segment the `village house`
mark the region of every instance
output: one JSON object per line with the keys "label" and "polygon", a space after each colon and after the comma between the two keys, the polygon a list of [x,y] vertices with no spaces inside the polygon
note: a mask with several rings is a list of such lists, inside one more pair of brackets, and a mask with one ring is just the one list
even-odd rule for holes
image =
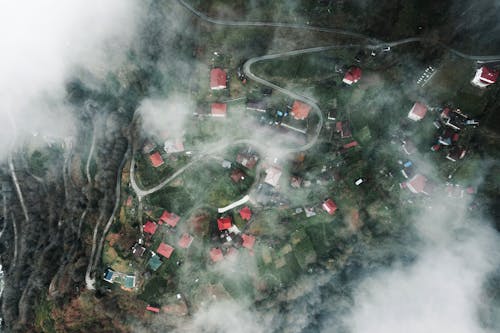
{"label": "village house", "polygon": [[478,87],[483,88],[495,83],[497,80],[499,76],[499,71],[497,70],[492,69],[486,66],[483,66],[477,70],[475,75],[471,82],[474,85]]}
{"label": "village house", "polygon": [[178,242],[179,247],[186,249],[189,248],[193,240],[193,237],[187,233],[184,233]]}
{"label": "village house", "polygon": [[303,179],[301,177],[297,176],[293,176],[291,179],[291,183],[290,184],[292,188],[300,188],[302,184]]}
{"label": "village house", "polygon": [[161,266],[162,262],[157,254],[153,252],[151,257],[148,262],[148,264],[149,268],[153,271],[155,271]]}
{"label": "village house", "polygon": [[360,80],[362,73],[362,69],[356,66],[351,66],[347,71],[343,79],[343,82],[348,85],[351,85],[358,82]]}
{"label": "village house", "polygon": [[453,162],[455,162],[460,159],[463,159],[465,156],[467,151],[463,148],[458,146],[454,146],[449,152],[446,157],[449,160]]}
{"label": "village house", "polygon": [[254,111],[262,113],[265,113],[267,109],[267,105],[265,102],[261,101],[257,102],[247,102],[246,107],[247,110]]}
{"label": "village house", "polygon": [[220,248],[212,248],[209,253],[210,257],[213,263],[221,261],[225,258],[224,257]]}
{"label": "village house", "polygon": [[276,166],[272,166],[265,170],[266,176],[264,180],[265,183],[270,185],[274,187],[278,186],[279,180],[281,176],[282,172],[281,168]]}
{"label": "village house", "polygon": [[144,143],[142,150],[143,154],[149,154],[156,148],[156,144],[151,141],[147,140]]}
{"label": "village house", "polygon": [[161,310],[157,307],[155,307],[148,305],[146,308],[146,310],[154,313],[159,313],[160,311]]}
{"label": "village house", "polygon": [[234,169],[231,173],[230,177],[234,183],[238,183],[243,180],[245,179],[245,174],[242,170],[238,169]]}
{"label": "village house", "polygon": [[428,109],[427,108],[425,105],[419,102],[416,102],[408,114],[408,118],[415,121],[419,121],[423,119],[424,118],[426,114]]}
{"label": "village house", "polygon": [[219,90],[226,89],[227,85],[227,75],[225,71],[223,69],[219,68],[212,68],[210,72],[210,86],[211,90]]}
{"label": "village house", "polygon": [[154,235],[157,229],[157,224],[153,222],[149,221],[147,221],[145,225],[143,227],[144,232],[150,234],[150,235]]}
{"label": "village house", "polygon": [[171,246],[165,243],[161,242],[156,252],[161,255],[168,259],[169,258],[170,258],[174,250],[175,249]]}
{"label": "village house", "polygon": [[405,139],[404,141],[403,139],[402,147],[403,151],[408,155],[410,155],[416,152],[417,150],[417,149],[413,142],[407,139]]}
{"label": "village house", "polygon": [[241,217],[243,220],[248,221],[251,219],[252,213],[249,207],[247,206],[246,206],[240,210],[239,213]]}
{"label": "village house", "polygon": [[253,249],[255,242],[255,237],[251,235],[246,234],[242,234],[241,239],[242,237],[242,246],[250,250]]}
{"label": "village house", "polygon": [[246,168],[250,170],[254,168],[259,159],[259,157],[253,152],[249,149],[245,149],[245,150],[239,153],[238,154],[236,158],[236,162],[240,164]]}
{"label": "village house", "polygon": [[160,217],[158,223],[161,224],[165,223],[171,226],[171,227],[175,227],[179,221],[180,219],[181,218],[174,213],[171,213],[166,210],[165,210]]}
{"label": "village house", "polygon": [[357,141],[354,141],[350,142],[346,144],[343,145],[343,148],[346,149],[347,149],[358,146],[358,142]]}
{"label": "village house", "polygon": [[152,166],[156,168],[164,164],[164,161],[160,153],[158,152],[152,153],[154,154],[149,155],[150,163],[151,161]]}
{"label": "village house", "polygon": [[135,243],[133,247],[132,248],[132,252],[136,258],[138,258],[142,257],[146,250],[147,249],[138,243]]}
{"label": "village house", "polygon": [[337,209],[337,205],[334,203],[332,199],[328,198],[322,203],[322,207],[328,214],[333,215]]}
{"label": "village house", "polygon": [[451,110],[450,108],[445,108],[442,112],[440,116],[441,120],[442,120],[443,124],[455,130],[460,130],[465,126],[467,125],[469,119],[466,115],[462,113],[460,109]]}
{"label": "village house", "polygon": [[232,224],[232,221],[230,217],[228,216],[217,219],[217,222],[219,231],[227,230],[227,229],[231,228]]}
{"label": "village house", "polygon": [[211,113],[212,117],[226,117],[227,111],[227,104],[223,103],[212,103],[211,106]]}
{"label": "village house", "polygon": [[429,195],[430,194],[429,192],[431,191],[427,191],[426,187],[427,183],[427,178],[421,174],[417,174],[411,178],[406,184],[406,187],[412,192],[417,194],[421,193]]}
{"label": "village house", "polygon": [[182,152],[186,149],[184,147],[183,140],[180,138],[176,138],[178,139],[166,140],[164,144],[164,149],[166,153],[170,154]]}
{"label": "village house", "polygon": [[311,106],[303,102],[296,100],[295,100],[292,106],[291,114],[295,119],[300,120],[307,118],[311,110]]}

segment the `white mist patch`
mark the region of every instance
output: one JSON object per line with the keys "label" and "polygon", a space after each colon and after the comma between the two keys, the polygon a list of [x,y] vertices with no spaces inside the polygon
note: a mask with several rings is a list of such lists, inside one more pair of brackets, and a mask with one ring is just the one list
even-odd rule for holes
{"label": "white mist patch", "polygon": [[416,223],[423,242],[422,247],[417,249],[418,257],[416,262],[406,267],[395,267],[367,279],[356,290],[352,312],[345,322],[352,333],[371,332],[400,333],[398,332],[442,332],[467,333],[486,332],[481,326],[478,319],[478,308],[481,303],[482,286],[488,273],[494,270],[498,265],[499,241],[495,231],[480,221],[469,221],[465,215],[465,204],[460,207],[448,203],[441,202],[433,204],[436,208],[425,211]]}
{"label": "white mist patch", "polygon": [[146,135],[155,135],[163,138],[167,136],[170,137],[181,137],[186,123],[187,117],[193,113],[194,109],[194,103],[187,95],[175,94],[167,98],[150,98],[143,100],[138,110],[141,116],[143,129]]}
{"label": "white mist patch", "polygon": [[9,142],[13,142],[16,137],[18,141],[23,140],[18,130],[32,134],[37,133],[54,137],[62,137],[72,134],[74,121],[68,116],[64,100],[65,94],[64,85],[70,74],[76,67],[83,68],[96,76],[100,76],[114,66],[118,66],[135,32],[138,2],[130,0],[119,0],[101,1],[95,0],[57,1],[53,0],[41,1],[20,0],[14,2],[6,1],[0,2],[0,45],[2,45],[2,54],[0,60],[0,120],[4,125],[0,139],[4,144],[0,152],[0,158],[7,152]]}

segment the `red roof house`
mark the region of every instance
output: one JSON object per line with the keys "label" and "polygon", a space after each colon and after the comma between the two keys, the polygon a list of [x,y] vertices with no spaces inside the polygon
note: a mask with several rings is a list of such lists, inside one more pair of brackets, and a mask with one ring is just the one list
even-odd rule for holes
{"label": "red roof house", "polygon": [[217,248],[212,248],[210,251],[210,257],[213,262],[218,262],[224,259],[221,249]]}
{"label": "red roof house", "polygon": [[184,248],[188,248],[191,244],[193,240],[193,237],[187,233],[184,233],[180,239],[178,243],[179,247]]}
{"label": "red roof house", "polygon": [[423,104],[419,102],[416,102],[408,114],[408,118],[409,118],[415,121],[418,121],[424,118],[427,112],[427,107]]}
{"label": "red roof house", "polygon": [[429,194],[425,192],[425,187],[427,182],[427,178],[422,175],[418,174],[416,174],[411,180],[407,182],[407,187],[411,192],[416,193],[420,193]]}
{"label": "red roof house", "polygon": [[171,246],[167,244],[162,242],[159,246],[156,252],[161,255],[168,259],[171,255],[174,250],[175,249]]}
{"label": "red roof house", "polygon": [[161,216],[160,219],[160,223],[164,223],[163,222],[173,227],[175,227],[178,222],[180,219],[180,217],[173,213],[171,213],[165,210]]}
{"label": "red roof house", "polygon": [[255,241],[255,237],[251,235],[244,234],[242,235],[242,239],[243,241],[242,246],[248,249],[252,249],[254,245]]}
{"label": "red roof house", "polygon": [[160,309],[156,307],[153,307],[148,305],[146,308],[146,310],[151,312],[158,313],[160,312]]}
{"label": "red roof house", "polygon": [[292,114],[295,119],[300,120],[307,118],[311,110],[311,106],[307,104],[300,101],[295,100],[292,106],[291,114]]}
{"label": "red roof house", "polygon": [[231,228],[232,224],[231,218],[228,215],[227,217],[220,218],[217,220],[219,231],[226,230],[230,228]]}
{"label": "red roof house", "polygon": [[500,72],[498,70],[494,70],[488,67],[484,66],[477,70],[475,75],[472,81],[471,82],[472,84],[482,88],[490,85],[495,83],[497,81]]}
{"label": "red roof house", "polygon": [[150,160],[151,163],[154,168],[158,167],[164,164],[164,161],[159,152],[155,152],[149,156]]}
{"label": "red roof house", "polygon": [[218,90],[225,89],[227,86],[227,77],[226,73],[223,69],[219,68],[213,68],[210,73],[210,88],[213,90]]}
{"label": "red roof house", "polygon": [[143,228],[144,232],[148,233],[152,235],[156,232],[157,227],[156,223],[149,221],[147,221]]}
{"label": "red roof house", "polygon": [[337,209],[337,205],[334,203],[332,199],[328,199],[323,202],[322,207],[328,214],[333,215]]}
{"label": "red roof house", "polygon": [[343,145],[344,149],[352,148],[353,147],[358,146],[358,142],[356,141],[352,141],[352,142],[345,144],[344,143],[344,147]]}
{"label": "red roof house", "polygon": [[357,82],[360,80],[362,72],[361,68],[354,66],[353,66],[349,68],[349,69],[345,74],[343,81],[345,83],[349,85],[353,85],[352,84]]}
{"label": "red roof house", "polygon": [[240,215],[243,220],[250,220],[252,213],[249,207],[247,206],[246,206],[239,211]]}
{"label": "red roof house", "polygon": [[211,106],[211,115],[214,117],[226,117],[227,111],[227,104],[223,103],[212,103]]}

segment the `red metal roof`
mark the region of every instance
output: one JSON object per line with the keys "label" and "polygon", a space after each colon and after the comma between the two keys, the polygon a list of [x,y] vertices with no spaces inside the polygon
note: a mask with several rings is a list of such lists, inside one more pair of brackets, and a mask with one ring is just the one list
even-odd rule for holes
{"label": "red metal roof", "polygon": [[143,228],[144,232],[148,233],[152,235],[156,232],[157,227],[156,223],[149,221],[147,221]]}
{"label": "red metal roof", "polygon": [[193,237],[190,235],[186,233],[184,233],[180,239],[178,243],[179,247],[184,248],[188,248],[191,244],[193,240]]}
{"label": "red metal roof", "polygon": [[223,256],[221,249],[217,248],[212,248],[210,251],[210,257],[213,262],[217,262],[223,260],[224,257]]}
{"label": "red metal roof", "polygon": [[211,112],[212,116],[214,116],[225,117],[227,112],[227,105],[224,103],[212,103],[211,106]]}
{"label": "red metal roof", "polygon": [[480,80],[484,82],[484,83],[491,84],[496,82],[499,76],[500,71],[491,69],[485,66],[484,66],[480,69],[482,70],[480,78]]}
{"label": "red metal roof", "polygon": [[224,230],[228,229],[232,226],[232,222],[230,217],[228,215],[227,217],[219,218],[217,221],[219,230]]}
{"label": "red metal roof", "polygon": [[164,161],[159,152],[155,152],[149,156],[151,163],[153,167],[158,167],[164,164]]}
{"label": "red metal roof", "polygon": [[337,205],[334,203],[332,199],[327,199],[327,200],[323,202],[322,207],[328,214],[333,215],[337,209]]}
{"label": "red metal roof", "polygon": [[242,239],[243,241],[242,246],[248,249],[252,249],[254,245],[255,241],[255,237],[251,235],[244,234],[242,235]]}
{"label": "red metal roof", "polygon": [[148,305],[146,308],[146,310],[156,313],[159,313],[160,311],[160,309],[156,307],[153,307]]}
{"label": "red metal roof", "polygon": [[243,220],[250,220],[252,213],[249,207],[247,206],[246,206],[239,211],[240,215]]}
{"label": "red metal roof", "polygon": [[427,179],[423,176],[419,174],[417,174],[408,182],[407,183],[407,187],[414,193],[419,193],[424,192],[424,189],[426,185]]}
{"label": "red metal roof", "polygon": [[353,147],[358,146],[358,142],[356,141],[352,141],[352,142],[345,144],[343,147],[346,149]]}
{"label": "red metal roof", "polygon": [[361,77],[362,72],[361,68],[354,66],[347,71],[344,77],[343,82],[347,83],[348,84],[356,83]]}
{"label": "red metal roof", "polygon": [[300,120],[306,119],[309,113],[310,113],[311,107],[311,106],[305,103],[295,100],[292,106],[292,110],[291,112],[295,119]]}
{"label": "red metal roof", "polygon": [[219,68],[213,68],[210,73],[210,85],[211,89],[222,89],[226,88],[226,81],[227,77],[226,73],[223,69]]}
{"label": "red metal roof", "polygon": [[181,218],[174,213],[171,213],[165,210],[161,216],[159,220],[168,224],[173,227],[175,227],[178,222],[180,219]]}
{"label": "red metal roof", "polygon": [[410,114],[412,114],[416,116],[421,119],[424,118],[427,112],[427,107],[423,104],[419,102],[416,102],[410,112]]}
{"label": "red metal roof", "polygon": [[175,249],[171,246],[167,244],[162,242],[159,246],[156,252],[161,255],[168,259],[171,255],[174,250]]}

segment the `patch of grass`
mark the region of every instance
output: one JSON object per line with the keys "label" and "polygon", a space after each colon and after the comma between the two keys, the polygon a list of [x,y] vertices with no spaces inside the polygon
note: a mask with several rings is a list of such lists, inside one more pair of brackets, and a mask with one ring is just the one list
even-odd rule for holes
{"label": "patch of grass", "polygon": [[56,333],[55,326],[55,322],[52,316],[52,308],[53,304],[47,299],[45,293],[42,293],[41,297],[39,298],[38,303],[35,308],[35,321],[34,325],[37,331],[39,332],[52,333]]}

